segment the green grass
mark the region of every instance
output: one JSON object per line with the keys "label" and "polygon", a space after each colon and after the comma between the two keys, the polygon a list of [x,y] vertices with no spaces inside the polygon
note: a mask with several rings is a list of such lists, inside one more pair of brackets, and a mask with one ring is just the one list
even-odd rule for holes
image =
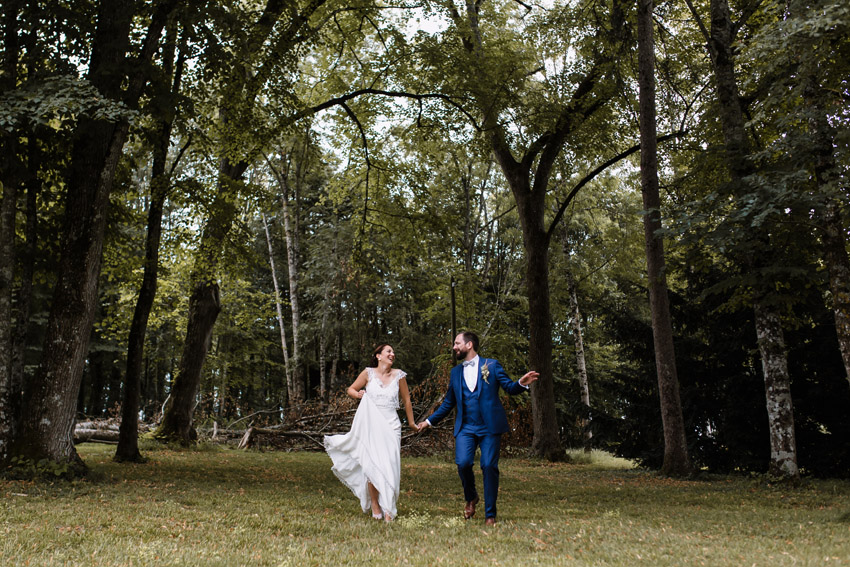
{"label": "green grass", "polygon": [[113,447],[87,444],[79,448],[92,472],[87,480],[52,484],[0,480],[0,565],[129,565],[278,566],[323,565],[648,565],[765,565],[850,565],[850,481],[806,481],[800,489],[785,489],[741,477],[719,477],[690,481],[663,479],[604,455],[581,459],[581,464],[555,464],[523,459],[503,459],[499,525],[485,530],[482,517],[465,522],[460,517],[462,498],[455,467],[449,458],[404,458],[398,520],[386,526],[361,513],[353,496],[332,475],[328,458],[321,453],[264,453],[219,449],[188,451],[148,450],[149,463],[141,465],[112,464]]}

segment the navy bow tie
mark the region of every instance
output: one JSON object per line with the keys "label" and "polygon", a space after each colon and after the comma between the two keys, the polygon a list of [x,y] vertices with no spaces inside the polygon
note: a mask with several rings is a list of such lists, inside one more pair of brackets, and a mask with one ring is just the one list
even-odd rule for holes
{"label": "navy bow tie", "polygon": [[465,361],[462,363],[464,367],[471,366],[473,365],[475,361]]}

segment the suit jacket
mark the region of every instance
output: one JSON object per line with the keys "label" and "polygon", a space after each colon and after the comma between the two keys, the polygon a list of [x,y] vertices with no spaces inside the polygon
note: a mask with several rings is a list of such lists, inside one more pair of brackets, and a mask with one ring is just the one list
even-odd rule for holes
{"label": "suit jacket", "polygon": [[[496,359],[486,359],[479,356],[478,379],[476,387],[479,391],[479,404],[488,434],[502,434],[509,431],[506,414],[499,397],[499,388],[504,389],[509,395],[516,395],[528,389],[510,378]],[[463,376],[463,365],[459,364],[452,369],[447,393],[441,405],[427,420],[434,426],[449,414],[453,408],[457,407],[457,413],[454,429],[454,436],[457,436],[463,423],[463,390],[466,386]],[[488,369],[488,378],[486,382],[482,377],[482,369],[485,365]]]}

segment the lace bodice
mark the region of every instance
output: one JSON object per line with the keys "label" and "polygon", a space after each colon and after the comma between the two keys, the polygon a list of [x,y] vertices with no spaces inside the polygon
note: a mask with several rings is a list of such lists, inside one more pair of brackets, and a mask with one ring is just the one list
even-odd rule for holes
{"label": "lace bodice", "polygon": [[367,393],[377,406],[387,409],[391,409],[395,410],[399,408],[399,380],[406,376],[406,372],[396,369],[392,371],[390,383],[384,385],[378,376],[375,368],[367,367],[368,379],[367,384],[365,389]]}

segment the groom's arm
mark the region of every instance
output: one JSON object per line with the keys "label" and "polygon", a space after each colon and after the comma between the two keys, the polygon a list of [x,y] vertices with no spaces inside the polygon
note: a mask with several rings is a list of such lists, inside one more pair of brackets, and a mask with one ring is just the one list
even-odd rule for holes
{"label": "groom's arm", "polygon": [[438,409],[429,417],[423,422],[430,426],[436,425],[456,406],[456,400],[450,377],[449,386],[445,398]]}
{"label": "groom's arm", "polygon": [[527,373],[517,381],[513,381],[507,374],[499,362],[494,359],[491,364],[493,365],[492,373],[496,378],[501,387],[510,395],[516,395],[528,390],[531,383],[537,380],[539,374],[533,371]]}

